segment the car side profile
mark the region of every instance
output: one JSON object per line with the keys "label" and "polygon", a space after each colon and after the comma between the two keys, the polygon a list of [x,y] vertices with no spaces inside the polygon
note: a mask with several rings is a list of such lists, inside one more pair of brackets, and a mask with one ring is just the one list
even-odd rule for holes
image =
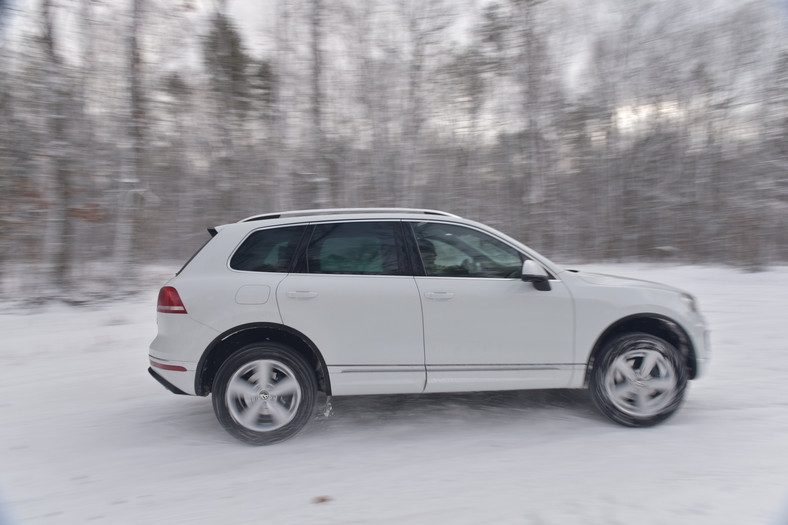
{"label": "car side profile", "polygon": [[157,309],[158,335],[149,347],[150,374],[173,393],[211,397],[218,421],[232,436],[251,444],[270,444],[292,437],[313,418],[318,396],[334,396],[565,388],[588,388],[594,404],[610,419],[627,426],[650,426],[669,418],[681,404],[688,380],[699,378],[707,363],[709,332],[692,296],[680,290],[656,283],[564,269],[514,239],[487,226],[448,213],[431,210],[378,208],[366,209],[307,210],[261,215],[209,229],[212,239],[160,290]]}

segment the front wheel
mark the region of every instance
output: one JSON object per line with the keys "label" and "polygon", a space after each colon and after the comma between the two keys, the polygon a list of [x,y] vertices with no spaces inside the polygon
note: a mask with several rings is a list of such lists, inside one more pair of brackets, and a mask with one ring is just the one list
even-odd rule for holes
{"label": "front wheel", "polygon": [[316,394],[316,381],[307,363],[301,357],[286,346],[273,343],[266,343],[248,346],[235,353],[222,364],[214,380],[212,398],[215,414],[223,428],[239,440],[256,445],[267,445],[288,439],[301,430],[309,421],[313,414]]}
{"label": "front wheel", "polygon": [[614,421],[627,426],[649,426],[657,424],[672,415],[681,404],[688,380],[687,367],[681,354],[673,345],[661,338],[645,333],[629,333],[617,337],[606,344],[592,370],[590,380],[590,391],[593,402],[601,412]]}

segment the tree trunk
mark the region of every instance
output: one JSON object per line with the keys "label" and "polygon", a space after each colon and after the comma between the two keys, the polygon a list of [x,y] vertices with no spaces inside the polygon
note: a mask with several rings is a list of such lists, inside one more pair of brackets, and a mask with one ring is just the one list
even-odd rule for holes
{"label": "tree trunk", "polygon": [[69,214],[72,196],[71,183],[71,164],[68,127],[70,119],[67,113],[69,93],[68,79],[64,70],[61,58],[58,53],[53,30],[51,0],[43,0],[42,5],[42,13],[44,29],[43,40],[47,55],[47,84],[50,89],[49,120],[49,137],[48,152],[53,172],[53,197],[54,205],[51,209],[50,214],[53,236],[49,237],[51,258],[52,283],[61,294],[71,289],[71,274],[73,254],[74,226]]}

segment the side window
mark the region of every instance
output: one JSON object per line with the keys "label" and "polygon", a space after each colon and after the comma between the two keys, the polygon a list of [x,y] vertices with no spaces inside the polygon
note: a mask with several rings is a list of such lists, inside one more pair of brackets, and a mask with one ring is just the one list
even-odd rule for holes
{"label": "side window", "polygon": [[379,275],[400,275],[401,257],[397,241],[398,222],[351,222],[349,223],[324,224],[316,225],[307,249],[307,273]]}
{"label": "side window", "polygon": [[230,267],[236,270],[263,272],[276,272],[285,273],[289,271],[291,260],[301,237],[306,227],[302,225],[287,227],[266,229],[253,232],[242,244],[231,258]]}
{"label": "side window", "polygon": [[466,227],[448,224],[424,222],[412,224],[426,276],[489,278],[519,278],[521,274],[523,257],[518,251],[501,241],[482,232]]}

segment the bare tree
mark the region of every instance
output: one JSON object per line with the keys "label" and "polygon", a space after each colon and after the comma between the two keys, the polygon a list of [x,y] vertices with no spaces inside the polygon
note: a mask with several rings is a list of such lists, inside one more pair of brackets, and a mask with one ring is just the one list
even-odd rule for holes
{"label": "bare tree", "polygon": [[145,143],[144,130],[146,116],[142,80],[142,65],[140,35],[143,13],[143,0],[131,0],[131,10],[127,32],[127,52],[128,112],[126,123],[126,138],[120,178],[118,182],[118,202],[115,220],[114,258],[119,270],[122,285],[128,286],[134,279],[133,249],[135,244],[135,213],[142,189],[141,176]]}
{"label": "bare tree", "polygon": [[52,252],[52,282],[60,293],[67,292],[71,286],[70,277],[73,255],[74,225],[69,213],[72,200],[72,160],[69,127],[72,116],[69,111],[72,92],[70,82],[59,51],[57,38],[54,31],[53,12],[50,0],[43,0],[41,5],[42,37],[47,60],[47,84],[50,89],[50,98],[47,105],[49,116],[49,141],[48,148],[53,184],[51,217],[48,222],[53,233],[48,247]]}
{"label": "bare tree", "polygon": [[402,113],[403,123],[402,130],[401,159],[397,173],[396,198],[398,202],[406,206],[419,206],[423,200],[421,193],[418,189],[421,184],[419,177],[425,175],[419,173],[423,126],[427,119],[428,108],[424,104],[425,92],[428,88],[427,73],[429,62],[451,21],[449,7],[445,2],[433,0],[426,2],[415,0],[399,0],[398,6],[405,31],[406,38],[404,43],[406,56],[404,95],[402,99]]}
{"label": "bare tree", "polygon": [[[491,223],[561,258],[681,257],[690,261],[723,260],[753,267],[788,258],[786,226],[788,98],[784,97],[788,43],[769,6],[756,0],[724,5],[714,10],[687,0],[603,2],[588,6],[564,0],[498,0],[491,2],[277,0],[267,32],[250,33],[234,23],[225,1],[166,3],[43,0],[14,8],[34,23],[3,30],[0,52],[0,199],[3,209],[0,255],[6,277],[18,262],[31,261],[49,271],[40,293],[64,293],[91,272],[81,263],[106,257],[117,264],[113,272],[123,279],[134,275],[134,260],[187,256],[202,240],[201,227],[264,209],[340,205],[391,205],[440,207]],[[46,223],[44,240],[34,224]]]}

